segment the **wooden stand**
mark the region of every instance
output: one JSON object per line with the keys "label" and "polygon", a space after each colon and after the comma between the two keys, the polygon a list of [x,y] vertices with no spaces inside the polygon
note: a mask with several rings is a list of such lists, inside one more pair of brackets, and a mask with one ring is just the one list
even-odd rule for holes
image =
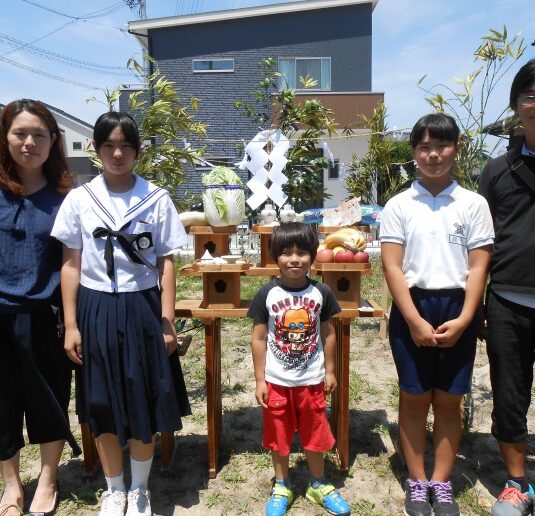
{"label": "wooden stand", "polygon": [[339,303],[342,308],[354,308],[360,306],[361,276],[364,272],[371,271],[371,264],[367,263],[315,263],[312,267],[312,273],[321,274],[324,282],[330,287]]}
{"label": "wooden stand", "polygon": [[273,260],[270,250],[270,242],[272,234],[273,234],[274,226],[266,226],[255,224],[252,228],[252,232],[260,235],[260,267],[277,267],[275,260]]}
{"label": "wooden stand", "polygon": [[217,309],[236,308],[240,306],[240,277],[241,273],[249,268],[249,264],[224,264],[220,265],[212,264],[204,264],[196,262],[192,267],[193,271],[202,273],[203,283],[203,299],[201,304],[201,308],[213,308]]}
{"label": "wooden stand", "polygon": [[[246,316],[250,301],[239,299],[239,286],[240,274],[263,275],[275,275],[279,272],[273,260],[269,261],[269,237],[273,231],[272,227],[254,226],[253,231],[261,235],[261,258],[260,267],[252,267],[243,271],[229,271],[230,264],[222,266],[195,264],[188,270],[184,269],[183,273],[203,274],[203,300],[179,300],[175,306],[175,316],[201,319],[204,323],[207,408],[208,473],[210,478],[215,478],[218,470],[219,446],[222,429],[221,368],[221,318],[241,318]],[[323,274],[323,280],[331,286],[342,307],[342,313],[337,315],[334,319],[337,340],[335,367],[338,386],[332,398],[331,425],[337,441],[336,446],[341,470],[349,469],[349,372],[350,350],[350,330],[352,317],[382,317],[383,310],[373,302],[369,302],[370,309],[360,309],[360,276],[371,271],[371,264],[315,264],[313,268],[314,272]],[[225,281],[227,286],[226,292],[214,292],[212,285],[215,281]]]}
{"label": "wooden stand", "polygon": [[207,249],[212,256],[221,256],[229,254],[229,235],[237,232],[237,226],[226,226],[222,227],[204,226],[190,226],[188,232],[194,235],[195,259],[200,259]]}

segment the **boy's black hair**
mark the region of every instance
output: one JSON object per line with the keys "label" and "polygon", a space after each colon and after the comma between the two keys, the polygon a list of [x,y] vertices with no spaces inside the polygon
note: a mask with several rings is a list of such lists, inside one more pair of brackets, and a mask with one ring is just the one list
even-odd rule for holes
{"label": "boy's black hair", "polygon": [[510,107],[513,111],[517,112],[517,106],[518,98],[522,93],[526,91],[535,84],[535,59],[531,59],[519,69],[512,82],[510,93]]}
{"label": "boy's black hair", "polygon": [[432,113],[423,116],[417,121],[412,130],[410,136],[410,144],[413,149],[419,144],[424,137],[426,131],[431,138],[451,142],[457,144],[459,140],[460,132],[459,128],[454,118],[449,115],[442,113]]}
{"label": "boy's black hair", "polygon": [[281,256],[285,249],[291,249],[294,247],[307,252],[311,255],[311,260],[314,261],[316,256],[317,250],[319,244],[317,235],[310,225],[299,222],[283,223],[274,229],[270,244],[270,250],[273,258],[276,262],[279,256]]}
{"label": "boy's black hair", "polygon": [[101,145],[109,139],[111,133],[116,127],[120,127],[123,133],[125,140],[135,148],[137,157],[139,153],[141,144],[140,139],[138,126],[131,116],[123,112],[109,112],[101,115],[95,122],[93,136],[95,149],[97,153]]}

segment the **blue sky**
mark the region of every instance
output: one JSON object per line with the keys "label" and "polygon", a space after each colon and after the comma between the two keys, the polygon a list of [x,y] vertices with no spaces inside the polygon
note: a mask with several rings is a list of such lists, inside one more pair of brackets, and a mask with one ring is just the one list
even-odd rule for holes
{"label": "blue sky", "polygon": [[[124,67],[129,57],[141,58],[140,48],[135,39],[124,31],[127,22],[136,18],[137,14],[117,0],[70,1],[58,0],[10,0],[2,9],[0,20],[0,103],[5,103],[20,97],[37,98],[92,123],[105,108],[101,102],[86,102],[91,96],[103,101],[103,93],[94,87],[113,89],[118,84],[136,81],[123,70],[109,68],[96,71],[56,62],[53,54],[47,58],[16,48],[22,41],[49,52],[81,61],[78,65],[96,64],[109,67]],[[373,14],[373,54],[372,91],[384,92],[389,115],[389,126],[398,128],[411,126],[419,116],[429,110],[417,85],[418,79],[427,73],[427,84],[442,82],[453,85],[453,77],[463,77],[476,68],[472,54],[489,28],[500,28],[505,24],[511,34],[521,32],[529,47],[521,60],[504,79],[491,101],[488,121],[506,106],[511,77],[521,64],[535,56],[535,47],[529,44],[535,40],[535,6],[531,0],[380,0]],[[147,0],[148,18],[266,4],[284,3],[285,0]],[[19,66],[40,70],[80,84],[61,82],[32,72]]]}

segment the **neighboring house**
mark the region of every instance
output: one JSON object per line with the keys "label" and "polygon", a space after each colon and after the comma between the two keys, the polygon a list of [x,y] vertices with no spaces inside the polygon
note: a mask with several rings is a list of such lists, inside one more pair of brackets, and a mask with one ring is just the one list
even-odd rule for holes
{"label": "neighboring house", "polygon": [[[193,96],[202,100],[195,118],[208,124],[208,138],[227,142],[196,142],[200,145],[207,144],[206,155],[209,162],[234,164],[242,159],[237,142],[247,142],[258,132],[258,128],[233,106],[236,100],[250,100],[249,95],[262,77],[258,63],[264,58],[276,58],[285,83],[292,88],[300,88],[299,76],[309,75],[317,80],[317,89],[298,92],[303,99],[314,97],[333,110],[335,118],[341,128],[358,122],[361,114],[370,116],[378,102],[383,102],[383,94],[371,92],[372,57],[372,13],[378,0],[308,0],[267,6],[236,9],[130,22],[129,29],[167,77],[175,83],[185,103]],[[359,137],[351,139],[333,139],[328,142],[339,166],[324,172],[324,186],[332,198],[325,201],[325,207],[336,205],[348,195],[341,176],[342,164],[349,164],[353,154],[363,155],[367,149],[367,137]],[[201,192],[200,176],[206,167],[188,171],[189,183],[182,186],[177,194]],[[126,87],[120,99],[120,109],[128,110],[128,95],[134,88]],[[244,181],[248,179],[247,172],[240,172]],[[357,129],[362,135],[367,131]]]}
{"label": "neighboring house", "polygon": [[[45,103],[53,115],[60,129],[61,134],[69,168],[74,177],[77,184],[81,184],[88,181],[98,174],[98,169],[92,165],[85,151],[91,142],[93,137],[93,126],[55,107]],[[0,104],[0,111],[4,109],[4,104]]]}

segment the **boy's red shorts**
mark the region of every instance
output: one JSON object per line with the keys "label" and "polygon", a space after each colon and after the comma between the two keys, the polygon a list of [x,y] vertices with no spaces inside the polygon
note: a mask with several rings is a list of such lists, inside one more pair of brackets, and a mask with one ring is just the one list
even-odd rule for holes
{"label": "boy's red shorts", "polygon": [[303,449],[311,451],[325,452],[330,450],[335,442],[326,414],[326,402],[323,382],[316,385],[297,387],[287,387],[266,382],[268,387],[268,408],[263,410],[264,430],[262,444],[264,448],[276,451],[282,456],[289,455],[294,433],[298,430]]}

